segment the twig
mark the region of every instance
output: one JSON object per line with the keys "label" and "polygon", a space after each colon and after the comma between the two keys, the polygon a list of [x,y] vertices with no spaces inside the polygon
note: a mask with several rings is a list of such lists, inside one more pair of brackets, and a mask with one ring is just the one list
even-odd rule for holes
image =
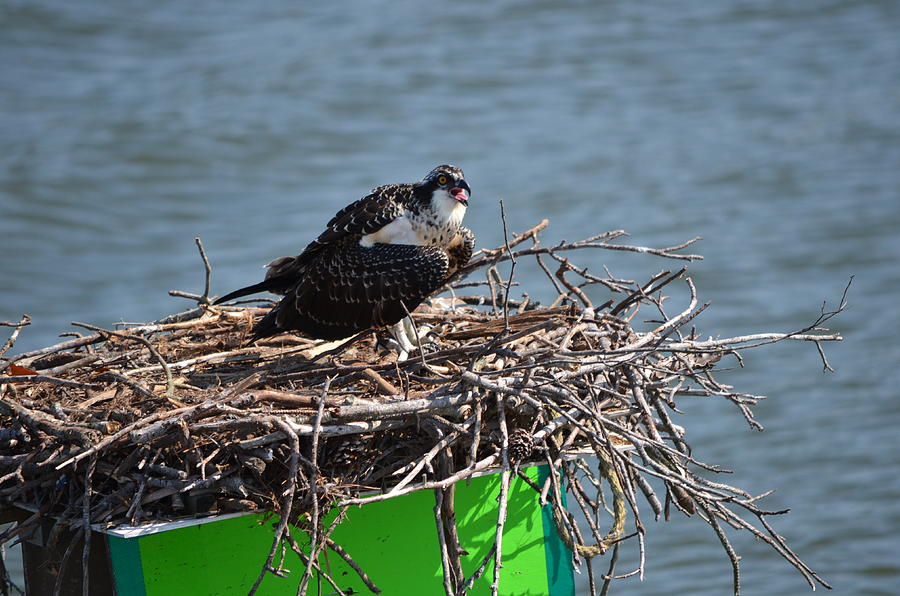
{"label": "twig", "polygon": [[[318,493],[318,454],[321,425],[326,399],[333,377],[328,377],[325,382],[319,400],[318,408],[313,427],[311,458],[312,466],[309,481],[310,485],[309,496],[311,501],[310,534],[310,560],[316,560],[319,546],[318,541],[319,508]],[[297,595],[306,594],[306,587],[311,576],[312,565],[306,567],[298,588]]]}
{"label": "twig", "polygon": [[[673,251],[682,249],[700,240],[699,236],[679,245],[661,249],[657,249],[641,246],[617,245],[606,242],[582,241],[570,243],[561,243],[552,247],[536,247],[516,251],[512,254],[517,258],[527,256],[549,254],[553,252],[577,250],[588,248],[597,248],[609,250],[642,253],[668,258],[691,261],[702,260],[703,256],[695,254],[678,254]],[[475,270],[507,261],[511,256],[496,250],[486,251],[485,255],[471,261],[464,267],[457,272],[463,276]],[[611,237],[618,232],[607,232]]]}
{"label": "twig", "polygon": [[65,571],[68,565],[70,559],[75,550],[75,548],[82,539],[85,533],[90,532],[90,528],[79,527],[72,536],[66,549],[60,561],[54,586],[51,596],[60,596],[62,593],[63,581],[66,576]]}
{"label": "twig", "polygon": [[99,332],[94,334],[65,341],[50,346],[22,353],[12,357],[12,362],[19,362],[38,357],[56,353],[66,350],[78,348],[101,342],[105,339]]}
{"label": "twig", "polygon": [[210,304],[209,293],[211,282],[211,275],[212,269],[204,248],[200,236],[194,238],[196,244],[203,263],[205,272],[204,281],[204,290],[200,302],[202,304]]}
{"label": "twig", "polygon": [[342,558],[357,574],[370,591],[376,594],[380,594],[382,590],[376,586],[373,582],[349,554],[346,550],[328,536],[323,536],[324,543]]}
{"label": "twig", "polygon": [[[279,546],[284,538],[290,518],[296,490],[300,458],[299,445],[299,438],[288,425],[275,417],[272,422],[281,428],[289,440],[291,454],[288,463],[287,487],[283,494],[279,522],[275,530],[273,542],[265,562],[256,580],[247,595],[254,596],[267,572],[271,572],[277,574],[281,573],[271,566]],[[313,556],[310,556],[310,563],[307,568],[311,568],[315,560]]]}
{"label": "twig", "polygon": [[435,505],[433,509],[436,525],[440,550],[440,558],[442,566],[443,583],[444,591],[446,596],[453,596],[455,592],[455,578],[451,569],[450,560],[450,555],[442,516],[444,499],[444,489],[440,488],[434,489],[435,501]]}
{"label": "twig", "polygon": [[311,559],[303,552],[289,531],[284,536],[285,540],[290,546],[304,565],[314,568],[316,572],[328,582],[334,589],[332,596],[349,596],[349,594],[344,592],[338,585],[331,575],[322,569],[316,561]]}
{"label": "twig", "polygon": [[166,377],[166,396],[171,397],[174,392],[174,382],[173,377],[168,365],[165,360],[151,343],[145,338],[135,335],[108,330],[86,323],[76,322],[72,322],[72,325],[86,328],[102,334],[110,334],[125,339],[135,340],[143,344],[158,362],[163,369]]}
{"label": "twig", "polygon": [[[5,326],[13,327],[13,332],[0,350],[0,357],[2,357],[8,350],[12,348],[15,343],[22,328],[30,324],[31,320],[30,315],[24,314],[18,323],[11,323],[6,321],[0,322],[0,325]],[[10,362],[5,360],[4,362],[0,362],[0,374],[9,366]]]}
{"label": "twig", "polygon": [[499,200],[505,247],[511,263],[510,270],[505,286],[503,301],[503,310],[504,330],[509,331],[509,295],[513,280],[517,262],[510,245],[508,237],[508,230],[503,200]]}
{"label": "twig", "polygon": [[[456,520],[455,499],[456,485],[452,485],[442,490],[444,498],[441,507],[441,515],[448,543],[450,559],[450,567],[454,580],[454,587],[461,585],[465,577],[460,556],[469,554],[461,547]],[[445,474],[450,473],[452,458],[452,452],[449,448],[444,450],[444,456],[442,464]]]}
{"label": "twig", "polygon": [[92,478],[96,465],[96,458],[90,460],[86,468],[84,476],[84,488],[82,512],[82,526],[84,539],[82,555],[82,596],[89,596],[90,592],[89,585],[89,559],[91,544],[91,539],[92,531],[90,525],[90,503],[92,491]]}
{"label": "twig", "polygon": [[556,272],[556,276],[559,280],[568,290],[579,298],[586,308],[593,308],[593,304],[584,292],[584,291],[571,283],[565,276],[565,272],[572,270],[572,266],[568,259],[564,259],[560,258],[560,266]]}
{"label": "twig", "polygon": [[408,486],[401,490],[392,490],[387,493],[366,497],[360,497],[343,499],[337,503],[337,506],[363,505],[386,500],[421,490],[426,490],[438,488],[444,488],[489,468],[496,463],[499,458],[499,454],[493,454],[442,480],[422,483],[415,485]]}
{"label": "twig", "polygon": [[497,545],[495,541],[483,558],[479,566],[476,570],[463,584],[457,592],[457,596],[463,596],[485,572],[488,564],[496,553]]}
{"label": "twig", "polygon": [[491,585],[492,596],[497,596],[499,593],[500,571],[502,567],[502,545],[503,529],[506,521],[507,503],[510,475],[510,467],[508,453],[509,435],[508,435],[503,394],[497,392],[496,396],[498,413],[497,414],[501,437],[500,456],[501,465],[499,502],[496,525],[495,540],[496,549],[495,551],[493,581]]}
{"label": "twig", "polygon": [[706,515],[706,520],[710,525],[719,539],[731,563],[733,575],[733,592],[734,596],[740,596],[740,558],[736,553],[726,535],[719,524],[713,511],[701,504],[700,506]]}
{"label": "twig", "polygon": [[362,376],[372,381],[378,389],[380,393],[387,395],[395,395],[400,394],[400,391],[392,384],[387,381],[379,374],[371,368],[366,368],[361,371]]}
{"label": "twig", "polygon": [[98,389],[99,385],[81,382],[68,379],[63,379],[41,374],[38,375],[27,375],[5,376],[0,376],[0,384],[5,383],[50,383],[55,385],[89,390],[90,389]]}

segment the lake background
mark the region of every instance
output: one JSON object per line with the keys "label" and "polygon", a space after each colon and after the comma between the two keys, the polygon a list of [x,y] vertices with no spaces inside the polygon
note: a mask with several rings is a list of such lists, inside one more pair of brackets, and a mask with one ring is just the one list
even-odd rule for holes
{"label": "lake background", "polygon": [[[502,243],[498,199],[504,200],[513,232],[550,217],[546,243],[625,228],[632,243],[660,247],[703,236],[693,250],[707,257],[689,267],[702,299],[713,303],[695,322],[703,335],[722,336],[798,329],[815,320],[825,300],[833,308],[852,275],[848,309],[832,323],[846,341],[826,346],[835,373],[824,373],[813,345],[792,343],[747,352],[746,368],[723,376],[740,390],[771,396],[754,409],[766,432],[750,431],[736,408],[720,400],[681,401],[696,456],[736,470],[726,481],[756,493],[777,488],[763,505],[793,511],[772,521],[802,558],[835,586],[835,594],[896,594],[900,583],[900,266],[900,3],[890,1],[610,3],[574,2],[347,2],[309,6],[298,3],[58,2],[6,0],[0,4],[0,321],[32,315],[13,352],[52,344],[72,319],[98,324],[152,320],[190,306],[166,290],[202,291],[203,272],[192,238],[201,236],[213,265],[214,294],[257,281],[263,264],[275,256],[298,253],[336,210],[380,184],[418,179],[439,162],[463,166],[474,193],[466,220],[485,248]],[[647,577],[616,583],[615,594],[729,594],[731,569],[712,531],[699,520],[676,516],[671,523],[649,523]],[[745,595],[807,592],[801,577],[766,546],[738,534]],[[636,280],[680,263],[638,255],[597,252],[578,256],[578,263]],[[531,295],[548,295],[542,275],[523,267],[518,278]],[[634,545],[621,556],[619,571],[635,566]]]}

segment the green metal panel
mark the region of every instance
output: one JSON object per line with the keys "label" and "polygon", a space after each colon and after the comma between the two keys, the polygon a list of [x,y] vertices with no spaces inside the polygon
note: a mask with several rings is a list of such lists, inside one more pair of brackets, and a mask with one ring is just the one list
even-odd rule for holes
{"label": "green metal panel", "polygon": [[107,534],[108,544],[114,583],[119,596],[146,596],[144,585],[144,577],[138,539],[126,539]]}
{"label": "green metal panel", "polygon": [[[265,560],[272,542],[271,519],[266,524],[262,523],[263,516],[253,515],[227,519],[154,534],[138,538],[143,567],[146,596],[170,596],[175,594],[208,595],[245,594],[253,584]],[[258,594],[292,594],[296,592],[297,578],[281,578],[269,576]]]}
{"label": "green metal panel", "polygon": [[[176,594],[244,594],[254,582],[271,546],[275,516],[247,515],[126,539],[109,536],[117,587],[120,595],[157,596]],[[442,575],[433,509],[435,495],[430,491],[421,491],[399,498],[351,509],[332,537],[345,548],[385,595],[442,594]],[[573,596],[570,556],[556,534],[551,521],[536,504],[536,495],[526,484],[514,480],[510,487],[507,523],[504,529],[502,591],[508,594]],[[468,554],[462,561],[465,574],[472,574],[494,542],[500,475],[490,475],[457,485],[455,502],[460,539]],[[358,577],[333,551],[320,555],[319,563],[345,592],[363,594],[370,592]],[[304,570],[296,556],[288,550],[286,566],[292,571],[285,579],[268,574],[256,594],[267,595],[294,594]],[[492,562],[471,593],[489,594],[493,568]],[[308,594],[328,594],[334,590],[325,580],[313,579]],[[293,534],[302,548],[308,546],[308,536],[297,530]],[[539,480],[539,468],[527,470],[532,479]],[[137,543],[137,547],[126,547],[119,543]],[[143,582],[134,579],[142,572]]]}
{"label": "green metal panel", "polygon": [[[545,534],[535,492],[523,482],[512,479],[508,499],[507,519],[504,527],[501,584],[504,593],[527,595],[548,594],[547,570],[544,553]],[[463,560],[463,568],[467,576],[474,572],[484,556],[490,549],[495,539],[500,476],[492,475],[474,479],[468,488],[458,484],[456,494],[456,508],[460,542],[470,555]],[[493,576],[493,563],[490,563],[484,575],[474,586],[473,594],[490,594],[490,586]],[[431,585],[431,594],[440,594],[441,582]],[[528,470],[532,479],[537,480],[537,469]]]}

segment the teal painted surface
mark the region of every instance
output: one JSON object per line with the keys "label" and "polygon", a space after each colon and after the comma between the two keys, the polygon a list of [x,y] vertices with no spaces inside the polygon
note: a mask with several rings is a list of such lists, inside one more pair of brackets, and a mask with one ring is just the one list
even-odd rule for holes
{"label": "teal painted surface", "polygon": [[[558,534],[552,516],[552,510],[549,503],[541,508],[541,513],[545,539],[545,555],[547,571],[547,579],[549,594],[553,596],[575,596],[574,573],[572,567],[572,554],[562,541]],[[539,477],[538,475],[539,484],[543,485],[549,474],[548,465],[538,467]],[[562,496],[564,505],[566,503],[565,492]]]}
{"label": "teal painted surface", "polygon": [[125,539],[114,536],[107,535],[110,556],[112,565],[113,575],[116,590],[119,596],[146,596],[142,563],[138,539]]}

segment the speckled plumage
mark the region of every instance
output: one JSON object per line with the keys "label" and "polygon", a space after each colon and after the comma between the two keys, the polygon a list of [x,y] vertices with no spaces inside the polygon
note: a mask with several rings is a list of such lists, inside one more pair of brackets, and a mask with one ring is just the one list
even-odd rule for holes
{"label": "speckled plumage", "polygon": [[367,329],[394,325],[442,285],[448,276],[468,261],[474,248],[475,236],[461,224],[467,203],[469,188],[460,169],[444,164],[435,168],[420,182],[380,186],[364,197],[342,209],[328,222],[326,229],[296,257],[279,257],[268,264],[265,281],[222,296],[216,303],[265,290],[285,296],[254,328],[254,340],[286,331],[297,331],[320,339],[339,339]]}

